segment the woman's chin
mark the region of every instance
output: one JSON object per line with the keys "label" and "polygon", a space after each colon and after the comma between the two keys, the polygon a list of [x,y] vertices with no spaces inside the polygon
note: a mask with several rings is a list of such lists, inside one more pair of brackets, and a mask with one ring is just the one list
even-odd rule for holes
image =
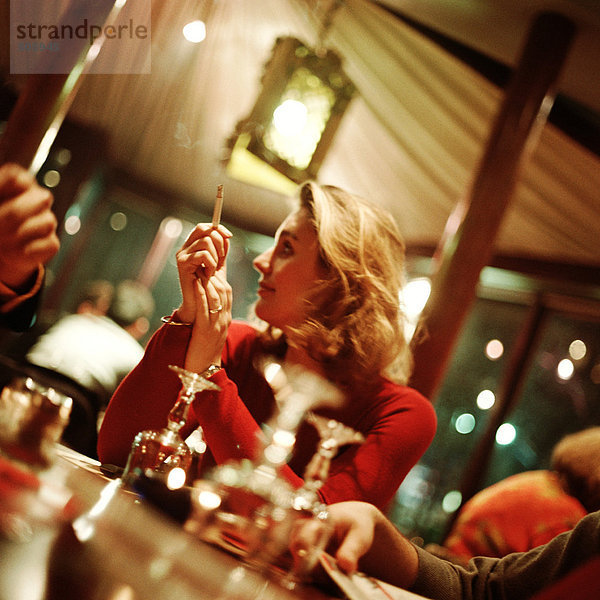
{"label": "woman's chin", "polygon": [[265,307],[263,302],[259,299],[257,303],[255,304],[254,309],[254,313],[258,319],[267,323],[270,325],[274,325],[271,321],[271,312]]}
{"label": "woman's chin", "polygon": [[265,322],[270,326],[277,329],[283,329],[280,323],[280,319],[277,319],[275,315],[271,311],[263,309],[259,307],[255,307],[254,313],[257,318],[261,321]]}

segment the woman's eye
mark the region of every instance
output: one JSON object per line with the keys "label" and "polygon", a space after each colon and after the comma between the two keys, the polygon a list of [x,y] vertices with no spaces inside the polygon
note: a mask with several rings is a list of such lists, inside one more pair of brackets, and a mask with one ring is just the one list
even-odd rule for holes
{"label": "woman's eye", "polygon": [[280,254],[287,256],[293,254],[293,246],[287,241],[283,241],[280,246]]}

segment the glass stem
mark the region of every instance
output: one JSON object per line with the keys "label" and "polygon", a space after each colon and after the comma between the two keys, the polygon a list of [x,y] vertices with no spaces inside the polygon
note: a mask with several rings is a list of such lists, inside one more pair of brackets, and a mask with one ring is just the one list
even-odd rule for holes
{"label": "glass stem", "polygon": [[168,429],[177,433],[181,429],[186,422],[190,404],[191,404],[191,396],[186,393],[181,393],[178,398],[175,404],[168,415]]}

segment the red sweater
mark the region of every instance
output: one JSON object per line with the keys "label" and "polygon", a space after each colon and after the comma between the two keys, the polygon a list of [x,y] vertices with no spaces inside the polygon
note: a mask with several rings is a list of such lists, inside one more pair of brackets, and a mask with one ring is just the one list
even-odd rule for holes
{"label": "red sweater", "polygon": [[[341,449],[332,461],[329,478],[320,491],[323,502],[331,503],[347,500],[362,500],[383,508],[389,503],[400,484],[431,443],[436,430],[436,416],[431,403],[414,389],[396,384],[384,378],[375,377],[369,395],[350,394],[341,408],[314,411],[362,432],[366,440],[362,445],[351,445]],[[222,388],[220,392],[206,391],[198,394],[190,410],[187,426],[182,430],[183,438],[201,424],[211,456],[205,457],[204,466],[220,464],[232,459],[255,458],[260,425],[268,421],[274,411],[275,400],[269,385],[252,364],[261,352],[255,329],[247,324],[235,320],[230,327],[222,358],[223,369],[210,379]],[[168,368],[168,364],[183,365],[191,331],[189,327],[164,325],[153,336],[141,361],[123,381],[111,399],[99,434],[98,455],[102,463],[125,464],[134,436],[143,429],[163,429],[180,387],[179,377]],[[294,454],[282,473],[295,487],[301,486],[304,470],[317,448],[318,436],[314,426],[304,423],[299,430]]]}

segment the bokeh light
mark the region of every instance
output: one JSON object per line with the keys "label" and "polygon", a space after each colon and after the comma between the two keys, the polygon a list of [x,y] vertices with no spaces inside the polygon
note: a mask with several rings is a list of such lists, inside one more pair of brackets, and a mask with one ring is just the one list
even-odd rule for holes
{"label": "bokeh light", "polygon": [[586,354],[587,350],[586,345],[582,340],[577,339],[577,340],[572,341],[569,347],[569,356],[574,360],[580,360],[584,358]]}
{"label": "bokeh light", "polygon": [[478,395],[476,401],[477,406],[482,410],[488,410],[495,405],[496,398],[494,392],[488,389],[483,389]]}
{"label": "bokeh light", "polygon": [[60,173],[54,169],[50,169],[44,174],[43,178],[43,182],[46,187],[50,188],[54,188],[60,183],[61,177]]}
{"label": "bokeh light", "polygon": [[496,442],[500,445],[508,445],[513,443],[516,438],[517,433],[516,429],[512,424],[508,423],[504,423],[497,430],[495,438]]}
{"label": "bokeh light", "polygon": [[462,495],[460,491],[456,490],[452,490],[445,495],[442,501],[442,508],[444,512],[448,513],[452,513],[456,511],[460,506],[462,501]]}
{"label": "bokeh light", "polygon": [[69,235],[74,235],[78,233],[81,227],[81,221],[78,215],[70,215],[65,219],[64,224],[64,228],[65,232]]}
{"label": "bokeh light", "polygon": [[112,214],[110,218],[110,227],[115,231],[121,231],[125,229],[127,225],[128,220],[126,215],[122,212],[119,211]]}
{"label": "bokeh light", "polygon": [[204,22],[200,20],[195,20],[188,23],[183,27],[183,34],[186,40],[192,43],[199,43],[203,41],[206,37],[206,26]]}
{"label": "bokeh light", "polygon": [[563,359],[558,363],[557,370],[557,376],[562,380],[567,380],[571,379],[574,373],[575,368],[573,362],[569,359]]}
{"label": "bokeh light", "polygon": [[504,351],[504,347],[501,341],[497,339],[492,339],[486,344],[485,353],[489,360],[497,360],[503,355]]}
{"label": "bokeh light", "polygon": [[471,433],[475,427],[476,422],[475,418],[472,414],[468,413],[463,413],[456,418],[455,424],[455,428],[457,432],[465,435]]}

